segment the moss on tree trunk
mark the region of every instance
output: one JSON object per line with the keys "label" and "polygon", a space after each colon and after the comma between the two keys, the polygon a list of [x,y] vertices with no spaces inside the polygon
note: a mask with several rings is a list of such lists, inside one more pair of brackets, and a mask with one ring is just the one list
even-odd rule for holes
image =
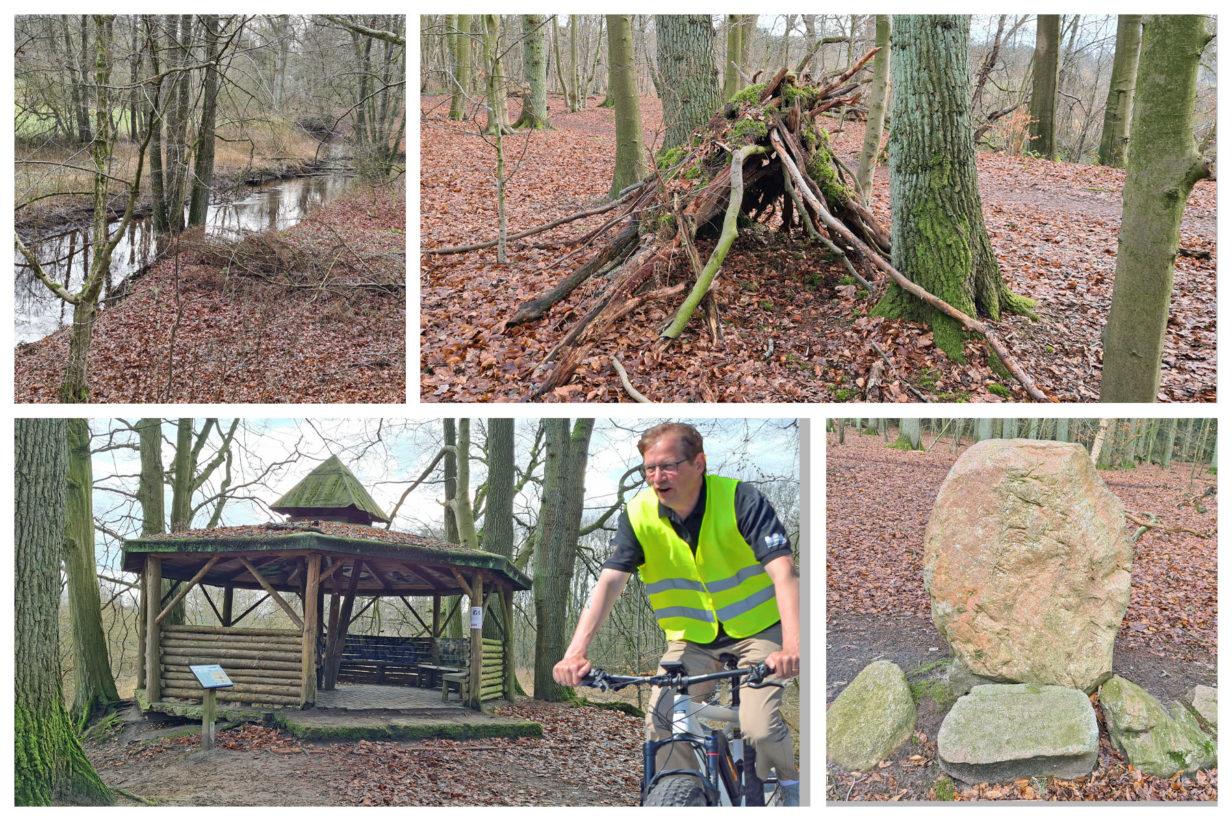
{"label": "moss on tree trunk", "polygon": [[1210,37],[1205,17],[1194,15],[1153,15],[1146,19],[1128,154],[1115,282],[1109,318],[1105,328],[1101,402],[1154,402],[1159,390],[1161,357],[1168,316],[1181,219],[1192,186],[1210,173],[1198,152],[1193,137],[1193,111],[1200,57]]}
{"label": "moss on tree trunk", "polygon": [[546,24],[543,15],[521,15],[523,46],[523,68],[529,93],[523,100],[522,110],[518,120],[513,124],[515,129],[545,130],[551,128],[548,115],[547,99]]}
{"label": "moss on tree trunk", "polygon": [[632,19],[630,15],[608,15],[607,21],[609,76],[608,99],[612,100],[615,110],[616,140],[616,163],[609,196],[614,197],[623,189],[641,179],[645,173],[643,133],[634,66],[634,50],[632,34]]}
{"label": "moss on tree trunk", "polygon": [[466,99],[471,87],[471,15],[457,15],[457,29],[453,36],[454,84],[449,115],[449,120],[464,120]]}
{"label": "moss on tree trunk", "polygon": [[[913,281],[966,314],[998,319],[1003,311],[1030,313],[1032,301],[1013,294],[1003,280],[984,225],[978,188],[969,106],[970,82],[967,60],[969,21],[965,16],[933,15],[904,15],[895,18],[891,65],[893,82],[890,147],[890,180],[892,215],[892,265]],[[891,283],[873,313],[929,323],[936,345],[952,359],[962,360],[964,335],[959,324]]]}
{"label": "moss on tree trunk", "polygon": [[15,424],[15,601],[14,642],[17,663],[14,670],[15,703],[14,716],[15,765],[14,774],[15,801],[18,806],[61,804],[112,804],[111,794],[98,777],[84,753],[63,703],[60,685],[58,614],[67,463],[67,421],[54,419],[18,419]]}

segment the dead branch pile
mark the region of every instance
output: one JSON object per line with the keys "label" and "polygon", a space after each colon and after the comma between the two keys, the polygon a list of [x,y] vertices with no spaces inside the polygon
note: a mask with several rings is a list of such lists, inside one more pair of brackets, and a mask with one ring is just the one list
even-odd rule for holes
{"label": "dead branch pile", "polygon": [[[816,118],[827,111],[854,106],[860,98],[860,85],[851,79],[875,56],[874,48],[841,74],[818,85],[798,84],[794,75],[782,69],[767,83],[750,86],[735,96],[685,145],[660,151],[654,172],[607,204],[512,235],[509,239],[530,237],[582,217],[610,214],[600,226],[575,239],[570,257],[604,239],[581,266],[548,291],[521,305],[502,327],[539,319],[555,304],[593,276],[607,277],[601,292],[543,360],[536,372],[539,383],[523,399],[534,400],[567,383],[593,346],[614,323],[651,301],[684,296],[674,317],[659,333],[664,341],[678,337],[699,307],[703,310],[712,336],[718,333],[719,311],[710,290],[739,231],[740,221],[778,215],[786,229],[799,225],[873,295],[875,288],[870,279],[877,270],[909,292],[958,321],[967,331],[985,336],[996,353],[1033,398],[1046,400],[991,329],[924,290],[892,267],[889,260],[890,236],[862,203],[853,178],[829,150],[827,133],[817,125]],[[665,283],[662,278],[680,254],[690,260],[691,282]],[[703,262],[694,243],[700,234],[718,238],[710,257]],[[430,250],[425,253],[461,253],[493,244]],[[865,276],[855,265],[864,262]]]}

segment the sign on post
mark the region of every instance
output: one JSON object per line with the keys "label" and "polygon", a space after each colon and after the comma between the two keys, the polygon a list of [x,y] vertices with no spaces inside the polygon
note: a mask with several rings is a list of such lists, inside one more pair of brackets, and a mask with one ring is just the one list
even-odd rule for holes
{"label": "sign on post", "polygon": [[470,607],[470,628],[474,630],[482,628],[484,611],[482,607]]}
{"label": "sign on post", "polygon": [[215,733],[216,696],[217,690],[233,687],[235,685],[220,665],[212,664],[210,665],[189,665],[190,669],[205,692],[203,699],[202,728],[202,744],[205,749],[214,747]]}

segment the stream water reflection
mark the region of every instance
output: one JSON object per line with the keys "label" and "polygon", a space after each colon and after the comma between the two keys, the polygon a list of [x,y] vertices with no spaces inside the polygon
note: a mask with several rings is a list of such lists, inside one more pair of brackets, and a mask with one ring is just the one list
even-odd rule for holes
{"label": "stream water reflection", "polygon": [[[315,208],[339,195],[352,184],[354,176],[341,170],[321,174],[277,181],[250,188],[234,200],[216,202],[209,207],[206,224],[207,236],[234,239],[245,233],[285,229],[299,222]],[[72,309],[37,280],[16,251],[15,282],[16,341],[20,343],[38,340],[56,331],[71,321]],[[87,269],[91,248],[90,228],[79,226],[42,237],[32,248],[48,275],[71,291],[79,287]],[[132,221],[113,253],[110,273],[103,287],[104,299],[131,275],[145,268],[156,256],[155,232],[148,217]]]}

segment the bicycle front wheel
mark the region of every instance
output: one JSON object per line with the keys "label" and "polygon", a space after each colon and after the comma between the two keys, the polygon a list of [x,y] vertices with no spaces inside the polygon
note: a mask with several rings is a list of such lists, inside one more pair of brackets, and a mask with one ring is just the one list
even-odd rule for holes
{"label": "bicycle front wheel", "polygon": [[706,793],[700,780],[696,777],[685,775],[668,775],[655,783],[646,797],[644,806],[686,807],[691,806],[709,806]]}

